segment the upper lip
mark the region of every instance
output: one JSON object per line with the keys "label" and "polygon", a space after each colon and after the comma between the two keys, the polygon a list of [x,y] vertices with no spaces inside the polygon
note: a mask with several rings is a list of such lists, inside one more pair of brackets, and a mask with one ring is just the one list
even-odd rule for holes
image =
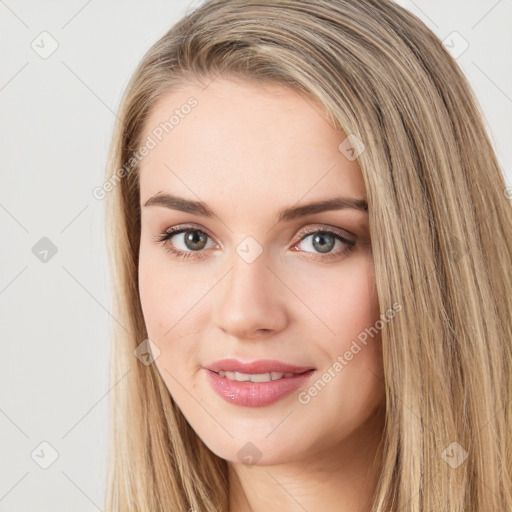
{"label": "upper lip", "polygon": [[254,374],[260,374],[273,372],[286,373],[302,373],[309,370],[313,370],[315,368],[304,366],[299,366],[290,364],[276,360],[257,360],[249,363],[245,363],[235,359],[224,359],[213,362],[204,367],[214,372],[227,371]]}

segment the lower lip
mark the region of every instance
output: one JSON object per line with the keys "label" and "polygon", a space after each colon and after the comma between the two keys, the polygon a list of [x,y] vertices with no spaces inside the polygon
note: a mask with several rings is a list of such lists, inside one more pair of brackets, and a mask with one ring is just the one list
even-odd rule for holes
{"label": "lower lip", "polygon": [[315,370],[310,370],[292,377],[284,378],[273,381],[256,383],[251,381],[241,382],[227,379],[210,370],[206,369],[208,379],[214,390],[221,398],[232,404],[250,407],[260,407],[272,404],[284,398],[302,386],[308,381]]}

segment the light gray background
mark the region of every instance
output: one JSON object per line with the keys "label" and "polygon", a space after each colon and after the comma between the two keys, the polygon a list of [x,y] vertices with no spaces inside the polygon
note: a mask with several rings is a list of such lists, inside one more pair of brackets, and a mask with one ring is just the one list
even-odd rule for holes
{"label": "light gray background", "polygon": [[[200,1],[101,1],[97,0],[39,1],[0,0],[0,39],[3,50],[0,71],[1,166],[0,211],[2,249],[0,253],[0,512],[53,511],[101,511],[106,470],[109,343],[111,316],[109,282],[103,226],[104,219],[103,202],[94,198],[91,191],[103,181],[106,153],[122,91],[144,52],[188,9],[196,7]],[[472,84],[486,116],[492,139],[509,186],[512,182],[511,163],[512,100],[511,43],[512,0],[413,0],[398,2],[420,17],[442,39],[453,40],[454,51],[460,52],[467,40],[468,48],[457,59]],[[45,236],[57,247],[57,253],[42,263],[31,250]],[[51,49],[51,39],[39,35],[45,30],[59,43],[56,52],[44,59],[31,47],[33,40],[40,53]],[[39,443],[48,442],[59,456],[46,470],[39,465],[51,462],[52,449]]]}

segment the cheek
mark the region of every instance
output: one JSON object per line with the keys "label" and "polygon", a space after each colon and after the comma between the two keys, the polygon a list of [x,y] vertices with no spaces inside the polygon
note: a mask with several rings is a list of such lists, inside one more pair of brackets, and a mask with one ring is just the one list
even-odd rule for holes
{"label": "cheek", "polygon": [[379,317],[379,307],[375,284],[374,272],[371,257],[366,254],[362,254],[345,262],[336,270],[316,275],[311,274],[307,280],[301,281],[300,295],[307,298],[307,303],[319,319],[319,333],[323,332],[328,339],[342,341],[351,339],[375,323]]}
{"label": "cheek", "polygon": [[160,275],[143,249],[141,249],[139,260],[139,290],[140,300],[146,327],[148,332],[148,337],[154,341],[160,339],[162,331],[164,328],[164,312],[167,308],[165,303],[166,298],[162,296],[165,285],[166,276]]}
{"label": "cheek", "polygon": [[317,381],[299,395],[299,402],[311,411],[320,411],[326,418],[326,428],[331,436],[345,435],[359,426],[367,419],[376,406],[383,403],[385,396],[381,335],[378,322],[380,314],[372,261],[370,257],[366,256],[348,261],[332,274],[330,280],[324,280],[323,287],[324,293],[309,293],[311,308],[321,319],[325,326],[320,323],[316,332],[327,334],[315,337],[316,348],[323,354],[323,364]]}
{"label": "cheek", "polygon": [[169,268],[169,263],[166,259],[168,254],[161,248],[148,247],[143,244],[140,249],[139,262],[139,291],[142,310],[149,337],[160,342],[172,336],[182,323],[187,321],[188,313],[193,306],[196,287],[191,285],[182,275],[179,270]]}
{"label": "cheek", "polygon": [[359,265],[349,274],[343,276],[338,281],[334,281],[335,290],[333,292],[338,306],[337,313],[334,311],[331,317],[335,325],[337,332],[342,333],[345,328],[352,336],[356,336],[365,329],[375,324],[379,317],[379,307],[373,274],[373,268],[370,262],[363,259]]}
{"label": "cheek", "polygon": [[199,337],[192,307],[195,302],[192,298],[184,294],[191,289],[176,279],[176,273],[164,272],[160,266],[141,256],[139,270],[139,290],[142,309],[148,337],[158,348],[159,353],[154,362],[171,395],[181,409],[187,409],[190,396],[183,388],[183,383],[188,382],[187,388],[190,393],[190,377],[196,371],[195,362],[197,355],[197,341]]}
{"label": "cheek", "polygon": [[309,298],[308,304],[316,316],[313,321],[316,327],[314,338],[318,351],[323,354],[324,370],[335,376],[329,385],[329,389],[317,403],[326,404],[337,393],[345,394],[350,389],[350,398],[346,398],[345,407],[355,415],[364,415],[367,409],[380,400],[383,387],[383,370],[381,332],[378,321],[380,317],[379,304],[376,289],[373,262],[369,254],[362,254],[341,265],[335,272],[331,272],[328,280],[319,275],[313,276],[313,281],[322,286],[311,290],[311,280],[303,284],[302,294]]}
{"label": "cheek", "polygon": [[204,327],[203,317],[200,318],[202,307],[201,298],[207,293],[208,285],[205,281],[192,282],[181,272],[175,268],[170,268],[168,262],[160,255],[152,256],[151,249],[141,248],[139,263],[139,289],[141,306],[148,336],[161,352],[154,362],[171,390],[174,386],[173,381],[169,374],[182,381],[185,375],[197,370],[197,358],[200,348],[198,341],[201,337],[201,331]]}

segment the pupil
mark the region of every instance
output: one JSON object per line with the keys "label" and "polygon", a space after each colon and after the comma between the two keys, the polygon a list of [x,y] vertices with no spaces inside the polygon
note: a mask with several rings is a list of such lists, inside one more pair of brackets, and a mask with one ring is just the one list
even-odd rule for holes
{"label": "pupil", "polygon": [[[333,237],[326,234],[316,234],[313,239],[313,244],[316,249],[323,253],[329,252],[333,247],[335,242]],[[329,240],[329,242],[325,243],[325,239]]]}
{"label": "pupil", "polygon": [[205,247],[206,241],[206,235],[198,231],[188,231],[185,235],[185,243],[188,248],[192,250],[199,250]]}

